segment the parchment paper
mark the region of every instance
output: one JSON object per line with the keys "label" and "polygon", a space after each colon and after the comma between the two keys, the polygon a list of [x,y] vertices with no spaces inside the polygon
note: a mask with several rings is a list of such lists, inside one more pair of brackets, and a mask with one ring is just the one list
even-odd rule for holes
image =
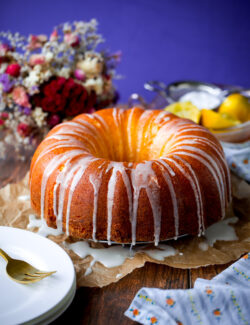
{"label": "parchment paper", "polygon": [[[49,236],[49,238],[59,244],[71,256],[76,270],[78,286],[101,287],[117,281],[131,272],[135,269],[143,266],[147,261],[184,269],[217,264],[225,264],[238,258],[243,254],[250,251],[250,185],[232,174],[233,196],[233,214],[239,218],[239,221],[233,226],[239,239],[235,241],[217,241],[213,246],[208,248],[205,252],[199,248],[199,243],[204,242],[204,237],[187,237],[166,242],[166,244],[171,246],[183,254],[168,257],[163,261],[154,260],[142,252],[138,253],[131,259],[126,259],[122,266],[111,268],[107,268],[97,261],[92,268],[93,272],[86,276],[84,275],[87,268],[88,268],[93,257],[89,256],[83,259],[79,257],[71,251],[66,249],[63,243],[66,238],[66,235],[56,236]],[[30,207],[30,200],[25,200],[25,196],[29,195],[28,182],[28,173],[25,178],[20,182],[16,184],[10,184],[0,190],[0,225],[26,229],[29,221],[29,215],[34,213]]]}

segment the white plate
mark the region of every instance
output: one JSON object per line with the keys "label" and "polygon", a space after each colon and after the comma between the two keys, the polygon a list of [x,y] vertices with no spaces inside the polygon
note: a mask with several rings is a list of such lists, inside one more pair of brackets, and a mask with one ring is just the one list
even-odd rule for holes
{"label": "white plate", "polygon": [[21,324],[47,324],[59,316],[69,305],[72,301],[75,294],[76,286],[75,273],[73,264],[70,258],[67,254],[61,247],[50,240],[34,233],[28,231],[15,228],[0,226],[0,247],[8,253],[11,257],[24,260],[31,264],[37,268],[46,271],[57,271],[56,273],[36,283],[27,285],[16,283],[8,277],[5,270],[6,264],[5,260],[0,257],[0,324],[8,325]]}

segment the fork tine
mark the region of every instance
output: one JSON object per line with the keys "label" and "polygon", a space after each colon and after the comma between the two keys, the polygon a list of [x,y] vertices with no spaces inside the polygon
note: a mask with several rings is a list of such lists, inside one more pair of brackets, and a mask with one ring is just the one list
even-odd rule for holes
{"label": "fork tine", "polygon": [[38,280],[39,282],[40,278],[34,277],[28,276],[30,275],[26,275],[21,279],[18,280],[20,281],[24,281],[28,282],[29,280],[29,282],[36,281]]}
{"label": "fork tine", "polygon": [[48,276],[50,275],[33,276],[28,274],[25,274],[25,277],[20,281],[33,282],[37,282],[47,277]]}
{"label": "fork tine", "polygon": [[45,272],[41,271],[36,271],[35,274],[40,275],[50,275],[56,273],[56,271]]}
{"label": "fork tine", "polygon": [[30,276],[36,278],[37,278],[41,277],[41,275],[29,273],[25,273],[25,275]]}
{"label": "fork tine", "polygon": [[25,277],[29,279],[37,279],[45,277],[43,276],[45,275],[41,276],[34,276],[31,274],[25,273],[27,274],[24,274]]}

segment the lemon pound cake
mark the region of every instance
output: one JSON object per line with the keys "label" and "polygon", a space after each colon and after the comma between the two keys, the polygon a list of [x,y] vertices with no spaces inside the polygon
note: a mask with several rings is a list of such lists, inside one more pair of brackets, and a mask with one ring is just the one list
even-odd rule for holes
{"label": "lemon pound cake", "polygon": [[49,227],[58,228],[69,235],[79,239],[104,240],[122,243],[133,243],[144,241],[154,241],[156,245],[160,241],[186,234],[200,235],[208,226],[223,218],[231,198],[230,187],[230,176],[222,148],[217,139],[206,129],[189,120],[180,118],[168,112],[159,110],[144,110],[140,108],[134,108],[127,110],[113,108],[99,111],[93,114],[81,114],[71,121],[62,123],[52,129],[38,147],[33,157],[30,172],[30,190],[32,207],[41,218],[46,221]]}

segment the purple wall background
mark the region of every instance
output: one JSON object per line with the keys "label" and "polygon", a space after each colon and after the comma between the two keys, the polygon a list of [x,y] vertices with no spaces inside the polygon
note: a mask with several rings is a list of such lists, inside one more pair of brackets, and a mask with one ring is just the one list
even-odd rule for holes
{"label": "purple wall background", "polygon": [[24,34],[50,33],[54,26],[64,21],[98,19],[99,23],[99,30],[107,40],[106,45],[111,51],[122,50],[123,58],[117,73],[124,75],[125,79],[115,82],[121,94],[121,100],[126,101],[131,93],[138,92],[149,99],[153,96],[143,89],[144,82],[148,80],[160,80],[167,83],[182,79],[192,79],[212,82],[232,84],[250,87],[250,0],[244,0],[139,0],[62,0],[58,1],[48,0],[33,1],[17,0],[2,0],[0,12],[0,30],[18,31]]}

